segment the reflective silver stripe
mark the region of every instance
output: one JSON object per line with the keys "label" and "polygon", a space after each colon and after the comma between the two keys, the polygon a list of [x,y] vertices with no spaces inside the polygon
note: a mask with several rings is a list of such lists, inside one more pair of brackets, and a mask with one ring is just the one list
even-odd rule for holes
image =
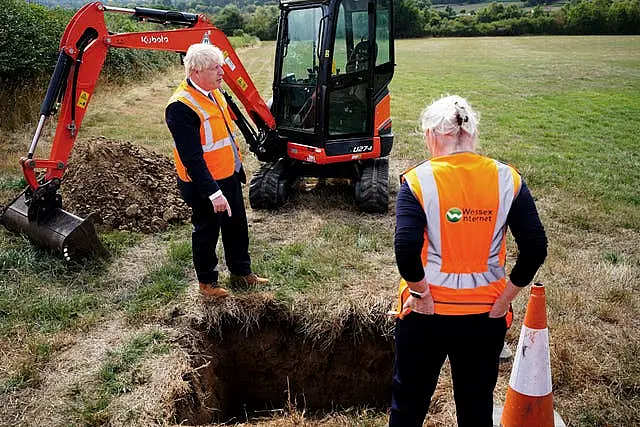
{"label": "reflective silver stripe", "polygon": [[214,143],[208,142],[201,148],[203,148],[203,152],[209,152],[220,149],[227,146],[233,145],[233,141],[231,137],[227,137],[220,140],[219,140]]}
{"label": "reflective silver stripe", "polygon": [[491,256],[488,264],[499,265],[498,255],[503,242],[507,216],[514,199],[514,182],[511,168],[505,164],[494,160],[498,173],[499,208],[497,212],[495,227],[490,252]]}
{"label": "reflective silver stripe", "polygon": [[441,265],[436,265],[430,261],[425,268],[425,274],[429,283],[435,285],[441,286],[453,289],[472,289],[481,286],[486,286],[505,277],[505,269],[500,267],[489,266],[488,271],[477,273],[442,273],[440,270]]}
{"label": "reflective silver stripe", "polygon": [[210,99],[214,102],[219,109],[223,117],[224,122],[232,140],[232,145],[234,157],[234,171],[239,172],[242,166],[242,162],[241,162],[239,153],[238,152],[238,148],[235,142],[235,137],[228,124],[225,116],[224,115],[224,109],[226,106],[226,99],[224,102],[224,107],[220,104],[215,96],[211,93]]}
{"label": "reflective silver stripe", "polygon": [[238,152],[238,148],[236,144],[235,143],[235,139],[233,139],[232,148],[233,148],[234,158],[234,170],[235,172],[239,172],[242,166],[242,163]]}
{"label": "reflective silver stripe", "polygon": [[426,162],[415,168],[415,173],[424,204],[427,223],[427,235],[428,239],[427,256],[427,263],[424,267],[426,279],[428,283],[453,289],[471,289],[481,286],[486,286],[505,277],[506,273],[504,267],[500,265],[499,254],[504,237],[507,216],[514,198],[514,182],[511,167],[499,162],[495,162],[498,172],[498,180],[499,202],[487,266],[487,271],[470,273],[443,273],[440,254],[442,249],[439,199],[437,186],[430,162]]}
{"label": "reflective silver stripe", "polygon": [[204,130],[205,138],[205,143],[203,146],[203,151],[211,151],[214,144],[213,133],[209,119],[211,116],[207,111],[188,91],[184,91],[179,95],[189,100],[198,111],[202,118],[202,126]]}
{"label": "reflective silver stripe", "polygon": [[423,202],[427,206],[423,206],[426,215],[427,225],[427,234],[429,246],[428,251],[428,262],[435,262],[440,266],[442,262],[440,257],[441,249],[440,220],[440,209],[438,191],[431,163],[426,161],[415,169],[419,184]]}

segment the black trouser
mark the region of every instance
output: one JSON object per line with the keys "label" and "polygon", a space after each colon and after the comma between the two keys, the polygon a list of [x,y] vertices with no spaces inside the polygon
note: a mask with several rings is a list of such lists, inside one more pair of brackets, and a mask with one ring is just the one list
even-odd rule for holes
{"label": "black trouser", "polygon": [[417,427],[422,426],[438,381],[441,368],[447,356],[450,362],[457,416],[458,426],[492,427],[493,393],[498,375],[499,357],[507,330],[505,318],[490,319],[487,314],[456,316],[430,315],[410,313],[402,320],[397,320],[395,330],[395,358],[392,388],[392,406],[389,426],[394,427]]}
{"label": "black trouser", "polygon": [[233,216],[229,217],[227,212],[215,213],[210,199],[202,197],[198,192],[193,183],[178,180],[178,185],[183,198],[192,211],[192,243],[193,261],[197,277],[200,283],[212,284],[218,282],[218,276],[216,248],[219,235],[221,233],[226,265],[232,274],[240,276],[251,274],[251,263],[248,251],[249,244],[247,220],[241,185],[241,176],[237,173],[230,177],[216,181],[229,204]]}

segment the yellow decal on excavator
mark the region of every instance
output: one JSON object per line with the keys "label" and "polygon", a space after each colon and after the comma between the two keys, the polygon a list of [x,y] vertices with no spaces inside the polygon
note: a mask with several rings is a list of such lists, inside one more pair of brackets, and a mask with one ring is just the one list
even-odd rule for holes
{"label": "yellow decal on excavator", "polygon": [[238,77],[236,81],[238,85],[241,89],[243,91],[245,91],[246,90],[248,86],[244,79],[242,77]]}
{"label": "yellow decal on excavator", "polygon": [[79,96],[78,98],[77,107],[82,108],[86,108],[89,98],[89,96],[90,96],[88,92],[82,91]]}
{"label": "yellow decal on excavator", "polygon": [[325,58],[329,58],[330,56],[330,50],[326,49],[328,50],[325,50]]}

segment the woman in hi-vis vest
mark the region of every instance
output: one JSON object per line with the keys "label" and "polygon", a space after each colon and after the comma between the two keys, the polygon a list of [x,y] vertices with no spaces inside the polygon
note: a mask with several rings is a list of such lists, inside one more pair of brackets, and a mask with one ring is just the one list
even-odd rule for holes
{"label": "woman in hi-vis vest", "polygon": [[[395,245],[396,260],[402,279],[399,289],[399,304],[395,330],[395,355],[390,422],[391,427],[422,426],[444,362],[448,356],[451,368],[458,426],[492,427],[493,394],[498,374],[499,358],[508,325],[510,303],[522,288],[529,285],[547,255],[547,239],[531,194],[517,170],[509,165],[476,153],[478,117],[466,100],[458,96],[447,96],[433,103],[420,115],[426,146],[433,157],[404,173],[397,201]],[[511,230],[518,248],[517,260],[508,276],[505,270],[507,227]]]}

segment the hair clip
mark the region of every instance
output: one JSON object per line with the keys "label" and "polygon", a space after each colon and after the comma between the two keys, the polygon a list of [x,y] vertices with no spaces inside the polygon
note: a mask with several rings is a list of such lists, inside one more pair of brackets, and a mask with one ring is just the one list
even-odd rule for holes
{"label": "hair clip", "polygon": [[465,110],[465,108],[464,107],[459,105],[458,102],[455,102],[454,105],[456,109],[456,119],[458,126],[461,126],[463,122],[465,123],[469,121],[469,119],[468,115],[464,114]]}

